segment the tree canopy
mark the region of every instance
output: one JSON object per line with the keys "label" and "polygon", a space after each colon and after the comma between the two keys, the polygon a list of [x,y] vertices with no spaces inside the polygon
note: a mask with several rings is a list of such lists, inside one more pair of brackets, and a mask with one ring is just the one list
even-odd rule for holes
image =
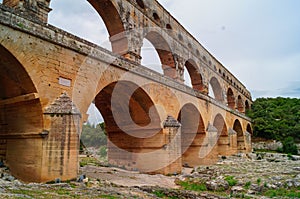
{"label": "tree canopy", "polygon": [[294,138],[296,142],[300,142],[300,99],[296,99],[277,97],[279,98],[259,98],[255,100],[250,111],[247,112],[247,114],[253,121],[253,132],[255,137],[260,137],[268,139],[273,139],[281,141],[290,136]]}
{"label": "tree canopy", "polygon": [[106,146],[107,142],[107,139],[105,131],[105,127],[104,123],[101,123],[99,124],[95,127],[88,123],[86,124],[84,124],[83,127],[81,136],[81,140],[83,144],[87,147],[93,147],[98,148],[101,146]]}

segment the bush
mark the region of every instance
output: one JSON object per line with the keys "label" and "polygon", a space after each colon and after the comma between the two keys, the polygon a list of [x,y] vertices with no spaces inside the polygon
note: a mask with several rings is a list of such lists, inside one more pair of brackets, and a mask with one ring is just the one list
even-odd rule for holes
{"label": "bush", "polygon": [[234,180],[234,176],[227,176],[226,178],[225,176],[225,181],[227,181],[230,187],[231,186],[235,186],[236,185],[238,181],[235,179]]}
{"label": "bush", "polygon": [[262,180],[260,179],[262,178],[258,178],[257,180],[257,184],[260,185]]}
{"label": "bush", "polygon": [[296,144],[295,143],[294,139],[291,137],[287,137],[285,140],[284,138],[282,150],[283,152],[288,154],[297,155],[298,153],[298,149]]}
{"label": "bush", "polygon": [[101,146],[98,151],[97,154],[98,155],[103,158],[106,158],[107,156],[107,147],[105,146]]}
{"label": "bush", "polygon": [[250,182],[252,181],[248,181],[248,183],[247,181],[244,187],[245,189],[249,189],[252,183]]}

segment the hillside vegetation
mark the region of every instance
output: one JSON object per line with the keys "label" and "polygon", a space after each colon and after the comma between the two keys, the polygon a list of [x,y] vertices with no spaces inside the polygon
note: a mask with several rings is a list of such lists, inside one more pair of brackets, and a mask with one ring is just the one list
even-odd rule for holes
{"label": "hillside vegetation", "polygon": [[288,137],[293,137],[298,143],[300,140],[300,99],[283,98],[280,97],[276,98],[259,98],[255,100],[252,106],[252,110],[247,113],[248,116],[253,119],[253,131],[255,137],[260,137],[269,139],[273,139],[281,141]]}
{"label": "hillside vegetation", "polygon": [[88,123],[86,124],[84,124],[83,127],[81,137],[81,142],[87,147],[93,147],[98,148],[102,146],[106,146],[107,142],[107,139],[105,130],[104,123],[99,123],[98,125],[94,126]]}

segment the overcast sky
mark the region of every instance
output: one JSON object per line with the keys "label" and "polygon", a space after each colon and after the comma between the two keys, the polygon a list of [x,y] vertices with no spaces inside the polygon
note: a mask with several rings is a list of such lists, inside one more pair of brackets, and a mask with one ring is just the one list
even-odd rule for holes
{"label": "overcast sky", "polygon": [[[300,0],[188,0],[159,0],[160,3],[207,49],[247,87],[252,93],[253,98],[262,97],[274,97],[279,96],[300,98],[300,11]],[[51,5],[52,11],[49,16],[49,23],[107,48],[110,48],[107,32],[102,20],[86,0],[52,0]],[[147,52],[143,52],[144,64],[152,64],[147,59]]]}
{"label": "overcast sky", "polygon": [[253,97],[273,97],[277,96],[294,97],[300,98],[300,14],[299,10],[300,6],[300,1],[296,0],[225,0],[191,0],[187,1],[173,0],[161,0],[161,2],[209,51],[237,77],[241,80],[252,93]]}

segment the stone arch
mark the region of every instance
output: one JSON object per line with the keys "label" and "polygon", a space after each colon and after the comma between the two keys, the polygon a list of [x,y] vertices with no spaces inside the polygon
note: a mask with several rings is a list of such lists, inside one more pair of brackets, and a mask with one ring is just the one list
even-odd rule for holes
{"label": "stone arch", "polygon": [[[39,173],[40,172],[32,171],[32,165],[28,165],[29,158],[27,154],[31,154],[37,158],[41,158],[42,155],[39,150],[34,153],[39,142],[33,139],[34,144],[31,142],[24,142],[23,136],[36,136],[39,138],[39,133],[43,132],[43,110],[34,84],[24,67],[11,52],[1,45],[0,46],[0,126],[0,160],[6,160],[6,163],[15,177],[28,181],[30,180],[35,181],[40,178]],[[29,172],[23,173],[24,169]],[[35,164],[39,164],[38,160]],[[41,165],[36,165],[34,166],[38,167]],[[31,161],[36,161],[32,159]]]}
{"label": "stone arch", "polygon": [[119,81],[111,83],[102,89],[97,95],[95,99],[95,104],[101,113],[105,122],[106,130],[108,138],[108,157],[111,164],[119,166],[124,166],[129,169],[135,169],[142,170],[148,166],[143,164],[143,160],[139,159],[139,154],[150,152],[156,150],[164,145],[162,137],[163,136],[160,118],[157,111],[154,107],[154,103],[146,92],[136,84],[128,81]]}
{"label": "stone arch", "polygon": [[218,101],[223,102],[223,99],[222,88],[219,82],[216,77],[212,77],[210,81],[210,83],[212,90],[214,98]]}
{"label": "stone arch", "polygon": [[217,114],[215,117],[213,124],[213,125],[217,130],[217,140],[215,148],[217,149],[218,153],[218,154],[223,155],[227,155],[227,152],[229,152],[229,148],[230,142],[229,144],[228,129],[225,120],[221,114]]}
{"label": "stone arch", "polygon": [[250,105],[247,99],[245,102],[245,110],[246,112],[250,110]]}
{"label": "stone arch", "polygon": [[150,31],[145,37],[154,47],[158,54],[161,62],[164,75],[174,79],[177,78],[177,75],[175,67],[175,62],[170,46],[166,40],[165,38],[158,33],[154,31]]}
{"label": "stone arch", "polygon": [[[129,42],[125,34],[125,29],[126,29],[118,10],[119,10],[118,6],[112,1],[106,0],[88,0],[88,4],[94,9],[96,13],[100,16],[107,31],[107,35],[110,42],[111,47],[110,49],[109,42],[103,42],[109,40],[103,40],[105,41],[99,39],[99,41],[94,38],[90,38],[87,40],[93,40],[94,43],[101,42],[97,44],[102,45],[109,50],[117,54],[121,55],[125,55],[128,51]],[[73,31],[77,33],[82,31],[76,31],[78,27],[66,26],[61,24],[65,28],[69,29],[72,33]],[[45,8],[49,5],[50,1],[55,2],[58,0],[48,0],[46,5],[45,3]],[[77,35],[81,37],[86,37],[83,33]],[[54,12],[50,12],[49,17],[55,12],[54,8]],[[98,21],[98,24],[102,26],[102,22]],[[102,34],[99,31],[98,34]],[[68,28],[72,27],[71,30]]]}
{"label": "stone arch", "polygon": [[232,109],[235,109],[235,99],[234,94],[231,88],[228,88],[227,95],[227,99],[228,107]]}
{"label": "stone arch", "polygon": [[104,22],[110,37],[110,39],[112,46],[112,51],[121,55],[127,53],[128,47],[128,40],[125,35],[125,28],[122,20],[117,8],[112,2],[113,1],[105,0],[88,0],[88,1],[94,8],[98,13],[100,15]]}
{"label": "stone arch", "polygon": [[206,136],[205,131],[205,127],[201,114],[195,105],[188,103],[183,106],[178,116],[178,120],[181,124],[181,144],[182,158],[182,162],[184,166],[195,166],[199,165],[199,152]]}
{"label": "stone arch", "polygon": [[112,2],[113,1],[103,0],[88,0],[88,2],[92,5],[102,18],[106,26],[110,36],[113,37],[111,36],[117,35],[121,33],[124,33],[125,30],[119,13],[116,7]]}
{"label": "stone arch", "polygon": [[233,129],[237,134],[237,148],[239,152],[244,151],[246,148],[245,144],[245,140],[243,131],[242,126],[239,120],[237,118],[234,123]]}
{"label": "stone arch", "polygon": [[237,110],[240,112],[244,112],[244,104],[241,96],[239,95],[237,99]]}
{"label": "stone arch", "polygon": [[185,66],[189,74],[191,81],[193,89],[200,91],[202,91],[204,90],[204,86],[202,76],[198,69],[198,67],[195,61],[191,59],[190,59],[185,62]]}

